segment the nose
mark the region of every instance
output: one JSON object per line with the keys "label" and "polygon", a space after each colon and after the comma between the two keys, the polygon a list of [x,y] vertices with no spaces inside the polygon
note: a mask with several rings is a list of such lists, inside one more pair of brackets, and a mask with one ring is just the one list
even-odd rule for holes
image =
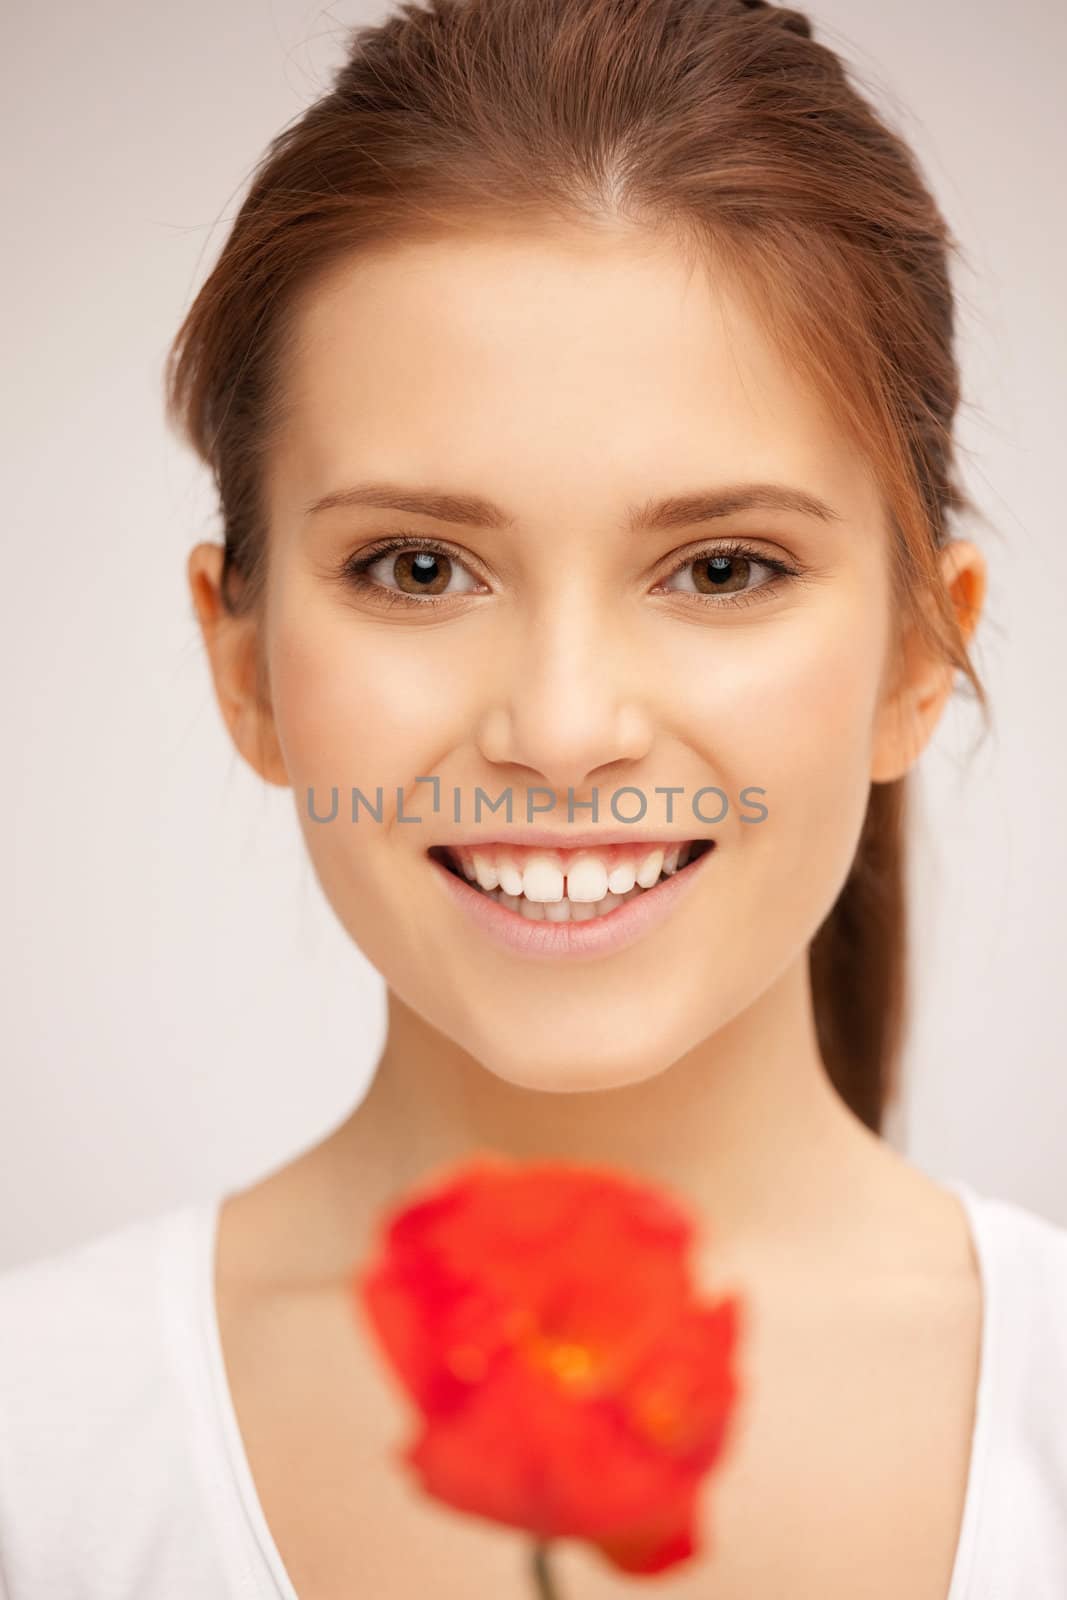
{"label": "nose", "polygon": [[550,614],[531,617],[508,661],[500,663],[497,681],[479,723],[477,742],[481,755],[492,764],[526,768],[532,781],[547,785],[562,797],[571,786],[577,794],[606,769],[627,767],[645,757],[653,740],[652,718],[640,686],[649,684],[649,673],[642,673],[633,641],[596,618],[594,608],[575,599],[561,605],[558,596]]}

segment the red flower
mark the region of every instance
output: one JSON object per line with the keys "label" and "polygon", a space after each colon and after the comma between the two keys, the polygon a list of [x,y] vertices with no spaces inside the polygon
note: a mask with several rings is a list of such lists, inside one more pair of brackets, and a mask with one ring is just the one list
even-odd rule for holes
{"label": "red flower", "polygon": [[549,1162],[520,1164],[483,1154],[385,1219],[383,1257],[353,1279],[353,1291],[393,1368],[421,1411],[425,1426],[402,1457],[415,1468],[425,1492],[457,1509],[529,1531],[541,1542],[561,1536],[588,1540],[623,1572],[651,1575],[697,1553],[694,1518],[700,1481],[721,1455],[739,1387],[732,1367],[742,1305],[735,1296],[708,1305],[695,1301],[685,1262],[694,1228],[673,1198],[608,1168]]}

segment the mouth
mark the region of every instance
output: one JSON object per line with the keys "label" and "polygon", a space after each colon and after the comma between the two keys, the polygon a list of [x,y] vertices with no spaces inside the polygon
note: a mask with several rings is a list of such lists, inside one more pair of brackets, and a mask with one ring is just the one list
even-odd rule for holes
{"label": "mouth", "polygon": [[[522,892],[509,894],[495,879],[496,872],[477,872],[469,851],[462,852],[441,844],[430,847],[427,856],[467,891],[492,904],[514,923],[589,924],[621,918],[625,907],[639,899],[648,903],[668,893],[668,886],[689,879],[703,859],[716,849],[715,840],[704,838],[677,843],[667,840],[665,849],[648,852],[653,858],[639,874],[644,881],[639,882],[633,869],[611,877],[619,892],[607,892],[595,900],[588,899],[588,887],[581,898],[568,896],[569,880],[564,870],[561,886],[558,879],[550,891],[556,898],[540,898],[545,890],[527,874],[514,873],[508,878],[509,888],[521,888]],[[534,889],[533,896],[526,892],[527,886]],[[493,886],[485,887],[486,876]],[[657,872],[656,854],[660,857]],[[647,903],[643,910],[652,910]]]}

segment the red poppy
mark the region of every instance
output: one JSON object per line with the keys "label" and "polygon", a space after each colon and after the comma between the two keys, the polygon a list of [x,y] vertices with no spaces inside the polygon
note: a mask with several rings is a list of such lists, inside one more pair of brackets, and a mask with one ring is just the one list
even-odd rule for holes
{"label": "red poppy", "polygon": [[720,1458],[739,1389],[733,1366],[742,1305],[735,1296],[708,1305],[695,1299],[686,1264],[694,1225],[672,1197],[612,1169],[549,1161],[521,1164],[486,1152],[416,1196],[385,1219],[381,1259],[355,1275],[352,1288],[389,1362],[422,1413],[423,1427],[401,1457],[414,1467],[425,1492],[456,1509],[526,1530],[541,1544],[560,1537],[587,1540],[627,1574],[655,1574],[698,1553],[695,1516],[701,1479]]}

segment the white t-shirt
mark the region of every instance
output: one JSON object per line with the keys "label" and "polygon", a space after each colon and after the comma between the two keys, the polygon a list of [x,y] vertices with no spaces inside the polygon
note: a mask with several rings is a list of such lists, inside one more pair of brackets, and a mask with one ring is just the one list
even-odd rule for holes
{"label": "white t-shirt", "polygon": [[[0,1273],[0,1600],[298,1600],[259,1504],[225,1377],[212,1288],[218,1196],[141,1219]],[[966,1206],[982,1277],[984,1311],[979,1385],[964,1513],[948,1600],[1067,1600],[1067,1230],[1012,1202],[979,1194],[959,1180],[941,1180]]]}

